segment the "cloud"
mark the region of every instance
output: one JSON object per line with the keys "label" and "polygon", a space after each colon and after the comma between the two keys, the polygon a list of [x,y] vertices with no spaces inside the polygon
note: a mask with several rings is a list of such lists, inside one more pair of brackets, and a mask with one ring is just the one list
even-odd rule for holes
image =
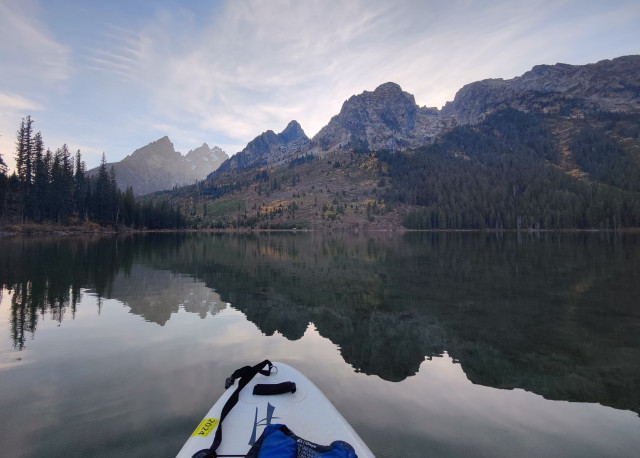
{"label": "cloud", "polygon": [[40,9],[38,4],[31,0],[20,1],[2,0],[0,4],[0,55],[4,64],[0,67],[0,79],[6,83],[8,80],[14,82],[22,80],[44,80],[56,83],[68,79],[71,72],[70,57],[70,49],[56,41],[46,25],[38,16]]}
{"label": "cloud", "polygon": [[338,2],[316,1],[296,2],[227,2],[222,10],[200,22],[190,12],[159,9],[153,17],[135,30],[113,27],[115,48],[96,50],[93,60],[103,70],[135,82],[148,97],[149,109],[162,118],[162,123],[179,125],[180,129],[223,135],[243,144],[266,129],[281,131],[291,119],[297,119],[309,135],[315,134],[340,109],[342,102],[352,95],[370,90],[387,81],[395,81],[414,94],[419,104],[442,106],[464,83],[501,74],[495,69],[511,74],[523,59],[522,52],[527,46],[508,46],[509,42],[526,44],[522,34],[535,32],[535,12],[542,4],[533,2],[525,6],[513,6],[512,2],[494,2],[485,7],[463,1],[453,2],[445,8],[436,2],[406,2],[364,1]]}
{"label": "cloud", "polygon": [[0,0],[0,86],[3,91],[0,95],[0,152],[10,169],[14,168],[15,135],[21,118],[36,111],[41,112],[46,111],[46,101],[52,92],[59,92],[62,88],[61,84],[67,81],[71,75],[70,49],[56,41],[46,25],[40,18],[41,9],[37,2],[30,0],[19,1]]}
{"label": "cloud", "polygon": [[[355,71],[356,61],[369,58],[365,48],[385,8],[364,8],[362,3],[305,2],[297,3],[229,2],[220,16],[211,17],[210,27],[198,28],[193,15],[162,10],[135,32],[131,30],[119,30],[121,36],[112,48],[96,50],[91,60],[99,69],[133,81],[148,94],[150,108],[163,118],[163,123],[179,123],[183,129],[185,119],[191,120],[193,129],[222,133],[244,143],[266,129],[282,130],[291,119],[298,118],[309,133],[315,133],[339,107],[342,99],[353,93],[353,86],[362,87],[362,77],[367,69]],[[338,97],[332,92],[336,89],[340,90]]]}
{"label": "cloud", "polygon": [[36,111],[44,109],[44,107],[36,102],[29,100],[22,96],[14,94],[8,93],[0,93],[0,109],[5,110],[16,111],[20,112],[31,111]]}
{"label": "cloud", "polygon": [[[225,145],[231,155],[264,130],[281,131],[292,118],[299,121],[308,136],[316,133],[340,110],[343,100],[390,80],[398,83],[422,105],[441,106],[463,85],[484,78],[517,76],[539,63],[581,63],[618,55],[612,49],[637,51],[639,10],[636,2],[616,3],[532,0],[525,3],[502,0],[481,3],[468,0],[428,1],[353,0],[346,2],[321,0],[289,1],[281,0],[184,3],[182,7],[148,5],[104,6],[109,14],[92,10],[91,39],[73,47],[77,68],[70,69],[70,50],[54,40],[43,22],[36,3],[0,2],[0,53],[13,56],[5,39],[24,36],[25,43],[18,44],[28,57],[25,73],[33,72],[36,59],[51,67],[47,79],[68,83],[72,92],[66,103],[88,122],[81,125],[86,145],[103,143],[111,160],[166,134],[183,153],[203,143]],[[17,80],[23,69],[13,62],[9,67]],[[24,96],[33,101],[47,98]]]}

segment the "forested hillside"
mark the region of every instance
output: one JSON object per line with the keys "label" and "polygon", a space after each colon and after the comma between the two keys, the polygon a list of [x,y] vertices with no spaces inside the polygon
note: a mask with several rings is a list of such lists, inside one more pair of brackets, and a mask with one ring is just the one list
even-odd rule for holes
{"label": "forested hillside", "polygon": [[[540,115],[524,113],[514,109],[506,109],[492,115],[476,126],[459,126],[432,145],[409,153],[380,153],[379,157],[388,163],[393,186],[385,195],[388,200],[421,207],[410,211],[403,222],[406,227],[417,229],[513,229],[608,228],[635,227],[640,225],[640,166],[636,158],[608,135],[609,129],[598,128],[593,123],[584,123],[571,141],[569,148],[577,165],[584,172],[583,176],[575,176],[562,169],[562,149],[552,133],[549,120]],[[632,131],[626,133],[638,138],[638,115],[619,116]]]}
{"label": "forested hillside", "polygon": [[478,230],[547,229],[616,229],[640,226],[640,114],[594,113],[580,119],[523,112],[510,107],[489,115],[479,124],[457,126],[426,147],[401,151],[371,151],[362,149],[334,152],[324,157],[309,155],[300,156],[281,167],[251,169],[181,189],[165,197],[182,206],[192,225],[201,228],[301,228],[363,230],[380,230],[397,228],[439,230],[464,229]]}

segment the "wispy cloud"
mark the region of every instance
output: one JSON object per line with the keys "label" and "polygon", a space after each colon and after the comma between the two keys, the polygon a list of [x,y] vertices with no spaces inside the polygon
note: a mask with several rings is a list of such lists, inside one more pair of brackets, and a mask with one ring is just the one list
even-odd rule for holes
{"label": "wispy cloud", "polygon": [[42,110],[44,107],[38,103],[27,99],[20,95],[8,93],[0,93],[0,109],[5,110],[22,112],[31,111],[35,111]]}
{"label": "wispy cloud", "polygon": [[266,129],[281,130],[293,118],[299,119],[311,134],[315,133],[339,107],[343,99],[352,94],[354,86],[362,89],[369,65],[362,64],[372,56],[366,50],[390,7],[351,2],[346,5],[330,2],[307,2],[301,3],[279,2],[229,2],[220,16],[212,17],[208,27],[199,30],[194,24],[193,17],[180,12],[176,16],[164,10],[136,33],[126,32],[115,49],[97,51],[93,59],[104,70],[136,79],[143,90],[149,90],[150,105],[169,122],[181,122],[188,117],[201,130],[223,133],[229,137],[245,142]]}
{"label": "wispy cloud", "polygon": [[136,81],[142,91],[148,92],[149,107],[167,123],[178,123],[184,131],[187,118],[192,129],[227,135],[242,144],[266,129],[281,130],[290,119],[297,119],[311,136],[315,134],[340,108],[343,101],[353,94],[372,89],[387,81],[395,81],[414,94],[418,103],[441,107],[463,84],[486,77],[513,76],[539,62],[531,55],[557,37],[544,38],[545,18],[538,13],[544,2],[531,2],[524,6],[505,1],[491,2],[484,6],[465,1],[449,2],[446,8],[436,2],[390,2],[369,0],[344,3],[323,1],[228,2],[222,11],[199,27],[192,14],[162,10],[136,30],[119,30],[116,48],[96,51],[94,59],[103,69]]}
{"label": "wispy cloud", "polygon": [[3,80],[9,79],[14,80],[25,79],[32,81],[37,79],[56,83],[68,79],[72,69],[70,62],[70,49],[56,41],[39,15],[40,9],[38,3],[31,0],[18,1],[0,0],[0,55],[4,63],[0,67],[0,74]]}
{"label": "wispy cloud", "polygon": [[20,1],[0,0],[0,87],[3,91],[0,95],[0,152],[11,170],[14,166],[15,135],[20,119],[29,114],[46,111],[46,102],[51,92],[60,90],[62,84],[68,80],[72,71],[69,48],[59,43],[53,36],[41,18],[39,4],[31,0]]}

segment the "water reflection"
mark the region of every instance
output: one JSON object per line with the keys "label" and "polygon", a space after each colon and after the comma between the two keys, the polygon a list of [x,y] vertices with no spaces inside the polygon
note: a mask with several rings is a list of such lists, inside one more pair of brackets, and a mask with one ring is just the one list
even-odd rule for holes
{"label": "water reflection", "polygon": [[640,413],[640,307],[640,241],[639,237],[595,234],[418,234],[349,237],[314,234],[210,235],[171,234],[107,239],[9,239],[1,241],[0,285],[12,292],[11,325],[14,346],[24,348],[26,334],[35,334],[39,318],[46,314],[59,321],[73,317],[81,288],[88,288],[100,297],[119,299],[145,320],[164,325],[181,309],[201,315],[216,314],[229,302],[268,336],[278,332],[290,340],[300,339],[312,322],[319,333],[337,345],[344,360],[358,371],[397,382],[417,373],[426,357],[440,356],[446,351],[473,383],[499,388],[521,388],[554,399],[595,402]]}
{"label": "water reflection", "polygon": [[163,326],[170,319],[172,314],[177,313],[181,308],[190,313],[195,313],[204,319],[209,313],[212,317],[223,310],[226,306],[217,293],[203,283],[188,275],[175,273],[168,270],[155,269],[139,264],[134,264],[127,273],[120,272],[114,277],[109,289],[108,297],[117,299],[130,307],[131,313],[141,316],[147,321],[153,322]]}

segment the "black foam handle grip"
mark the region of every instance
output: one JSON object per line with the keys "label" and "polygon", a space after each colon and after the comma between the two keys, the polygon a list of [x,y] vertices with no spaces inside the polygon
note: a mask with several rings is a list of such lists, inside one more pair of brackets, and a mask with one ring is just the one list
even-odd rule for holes
{"label": "black foam handle grip", "polygon": [[253,393],[255,395],[275,395],[287,393],[296,393],[296,384],[290,381],[286,381],[278,384],[257,384],[254,386]]}

